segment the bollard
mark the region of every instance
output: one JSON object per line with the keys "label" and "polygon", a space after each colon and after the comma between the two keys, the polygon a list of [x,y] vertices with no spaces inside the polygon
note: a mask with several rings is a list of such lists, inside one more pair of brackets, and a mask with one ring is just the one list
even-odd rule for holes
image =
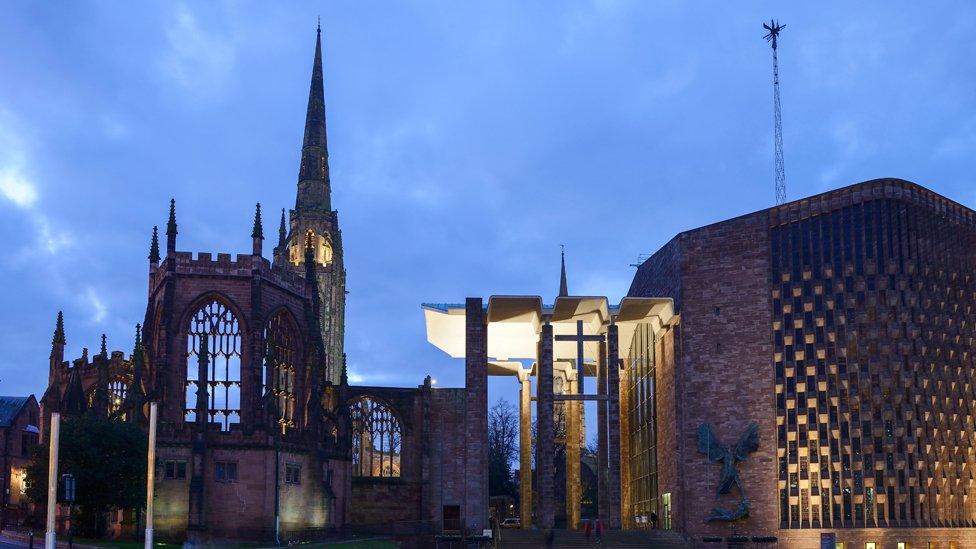
{"label": "bollard", "polygon": [[33,549],[34,545],[34,535],[33,530],[29,530],[28,532],[29,536],[29,542],[28,549]]}

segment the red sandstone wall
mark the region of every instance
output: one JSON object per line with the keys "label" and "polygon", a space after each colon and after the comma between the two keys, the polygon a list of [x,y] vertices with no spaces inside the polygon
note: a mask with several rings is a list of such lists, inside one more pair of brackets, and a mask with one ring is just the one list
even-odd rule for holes
{"label": "red sandstone wall", "polygon": [[466,397],[466,389],[435,389],[431,391],[429,452],[431,496],[426,505],[428,516],[437,526],[438,531],[442,526],[442,505],[458,505],[464,508],[465,486],[465,458],[466,424],[464,413]]}
{"label": "red sandstone wall", "polygon": [[734,444],[750,422],[759,423],[760,448],[738,467],[753,511],[751,516],[739,523],[739,531],[753,535],[771,532],[778,527],[775,460],[776,456],[774,393],[771,336],[767,218],[763,212],[702,228],[682,235],[681,266],[682,277],[681,298],[682,339],[678,372],[678,403],[681,415],[679,449],[683,478],[677,506],[687,533],[697,537],[705,534],[728,535],[728,525],[716,522],[707,525],[704,520],[715,505],[732,510],[738,503],[738,494],[725,496],[716,502],[716,490],[721,466],[709,463],[703,455],[697,453],[697,427],[704,422],[710,423],[723,444]]}
{"label": "red sandstone wall", "polygon": [[[216,539],[271,539],[274,531],[274,493],[275,455],[273,450],[230,448],[216,448],[207,455],[205,496],[207,503],[206,521],[209,535]],[[282,540],[288,540],[293,534],[307,529],[324,527],[331,511],[320,504],[322,498],[319,479],[314,476],[307,455],[283,451],[279,459],[281,532]],[[184,540],[186,528],[191,455],[189,447],[160,447],[157,459],[156,493],[154,518],[157,535],[164,540]],[[216,482],[214,473],[215,461],[232,461],[238,463],[238,480],[234,482]],[[188,461],[187,479],[164,479],[163,462],[174,459]],[[298,485],[285,483],[285,464],[298,464],[301,468],[301,481]],[[341,490],[341,480],[334,477],[333,482]]]}
{"label": "red sandstone wall", "polygon": [[[657,359],[655,383],[657,390],[657,459],[659,490],[660,494],[670,493],[675,495],[680,492],[678,449],[679,442],[678,419],[676,404],[676,343],[680,338],[680,324],[671,329],[660,333],[656,344],[655,355]],[[672,509],[672,527],[678,530],[682,514]],[[659,518],[664,518],[659,512]]]}

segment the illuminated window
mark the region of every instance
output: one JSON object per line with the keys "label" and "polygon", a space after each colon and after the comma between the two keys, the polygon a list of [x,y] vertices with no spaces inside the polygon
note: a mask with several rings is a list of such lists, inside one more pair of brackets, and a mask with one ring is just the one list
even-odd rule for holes
{"label": "illuminated window", "polygon": [[[128,378],[123,376],[117,376],[110,381],[108,387],[108,411],[110,415],[120,414],[121,418],[125,418],[122,408],[127,394],[127,389],[130,382]],[[97,390],[97,386],[92,386],[88,392],[86,397],[89,408],[94,407]]]}
{"label": "illuminated window", "polygon": [[294,238],[289,248],[289,259],[292,264],[296,265],[300,265],[304,262],[306,239],[311,236],[314,249],[316,262],[321,265],[327,265],[331,263],[333,258],[333,249],[330,240],[325,236],[319,235],[310,229],[306,233],[305,238],[301,239]]}
{"label": "illuminated window", "polygon": [[208,337],[208,401],[209,421],[218,423],[222,431],[229,431],[231,425],[240,423],[241,361],[241,334],[239,322],[227,306],[215,298],[200,307],[191,319],[187,331],[186,365],[187,369],[185,422],[196,422],[196,394],[198,379],[198,354],[201,337]]}
{"label": "illuminated window", "polygon": [[866,542],[865,545],[865,549],[877,549],[876,544],[875,542]]}
{"label": "illuminated window", "polygon": [[352,445],[353,475],[360,477],[400,477],[401,428],[398,421],[388,406],[367,396],[359,398],[350,405],[350,416],[352,423]]}
{"label": "illuminated window", "polygon": [[294,326],[286,312],[283,310],[276,313],[268,322],[265,329],[267,373],[272,378],[265,380],[266,389],[275,401],[278,416],[277,420],[283,433],[289,428],[295,426],[295,401],[296,366],[298,362],[298,336]]}

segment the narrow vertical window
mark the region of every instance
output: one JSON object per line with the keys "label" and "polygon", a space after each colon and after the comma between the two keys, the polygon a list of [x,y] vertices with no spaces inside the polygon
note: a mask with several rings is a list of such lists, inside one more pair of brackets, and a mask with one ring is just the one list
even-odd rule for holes
{"label": "narrow vertical window", "polygon": [[277,419],[282,433],[295,426],[296,376],[296,366],[298,362],[298,335],[286,312],[282,310],[275,314],[268,322],[265,328],[266,354],[267,367],[265,372],[270,378],[265,380],[266,388],[276,403]]}

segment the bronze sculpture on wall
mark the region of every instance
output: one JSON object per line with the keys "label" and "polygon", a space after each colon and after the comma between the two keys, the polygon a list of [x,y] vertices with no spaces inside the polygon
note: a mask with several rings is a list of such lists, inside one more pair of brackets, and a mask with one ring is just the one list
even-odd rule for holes
{"label": "bronze sculpture on wall", "polygon": [[733,486],[737,487],[740,494],[740,502],[736,508],[728,511],[720,508],[714,508],[704,522],[719,521],[733,521],[749,516],[749,502],[744,490],[735,463],[747,460],[748,454],[758,449],[759,441],[759,428],[757,423],[751,423],[745,430],[735,445],[731,448],[720,443],[711,426],[707,422],[698,426],[698,452],[707,456],[711,463],[721,462],[722,470],[716,497],[730,493]]}

